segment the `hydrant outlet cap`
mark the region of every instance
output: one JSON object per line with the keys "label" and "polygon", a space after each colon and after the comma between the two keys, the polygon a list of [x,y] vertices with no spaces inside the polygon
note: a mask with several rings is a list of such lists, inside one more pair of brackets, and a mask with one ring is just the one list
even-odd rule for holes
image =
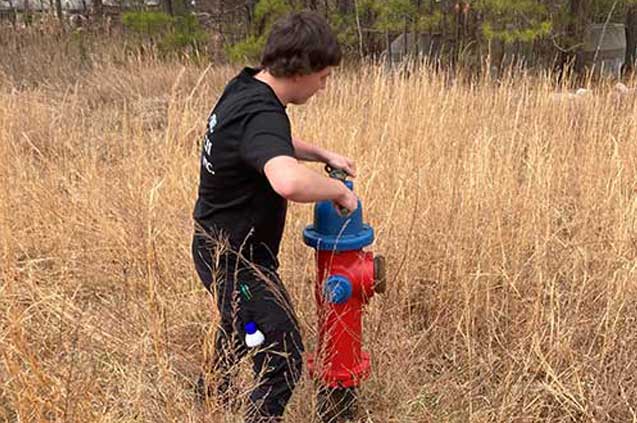
{"label": "hydrant outlet cap", "polygon": [[340,275],[332,275],[326,281],[324,287],[324,295],[326,300],[334,304],[341,304],[346,302],[352,295],[352,291],[353,291],[351,282],[345,277]]}

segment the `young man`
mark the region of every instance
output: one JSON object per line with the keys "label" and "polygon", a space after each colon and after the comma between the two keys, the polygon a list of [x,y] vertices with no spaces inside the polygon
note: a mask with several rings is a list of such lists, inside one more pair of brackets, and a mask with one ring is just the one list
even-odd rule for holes
{"label": "young man", "polygon": [[357,198],[342,182],[328,178],[300,164],[299,160],[324,162],[355,177],[355,166],[352,160],[309,144],[292,137],[286,106],[303,104],[324,87],[333,67],[340,63],[341,51],[329,26],[320,16],[310,12],[301,12],[286,17],[274,25],[266,44],[260,69],[246,68],[228,84],[209,118],[201,159],[199,194],[193,215],[198,227],[193,240],[193,257],[198,274],[207,289],[215,293],[221,320],[215,343],[215,368],[220,379],[217,387],[220,397],[231,395],[232,367],[251,350],[245,336],[256,329],[264,338],[251,355],[257,384],[251,393],[246,422],[278,422],[301,374],[303,347],[298,326],[288,294],[277,273],[278,263],[277,257],[286,217],[287,200],[304,203],[328,200],[351,211],[357,208]]}

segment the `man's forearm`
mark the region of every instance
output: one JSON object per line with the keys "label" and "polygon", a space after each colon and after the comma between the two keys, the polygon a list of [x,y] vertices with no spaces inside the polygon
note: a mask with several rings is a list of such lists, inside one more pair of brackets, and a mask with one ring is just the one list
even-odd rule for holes
{"label": "man's forearm", "polygon": [[325,177],[301,164],[295,159],[291,157],[279,156],[267,162],[264,168],[264,172],[274,190],[283,197],[291,201],[303,203],[314,202],[326,200],[336,200],[340,197],[344,196],[349,191],[343,183],[334,179]]}
{"label": "man's forearm", "polygon": [[300,160],[306,161],[323,162],[327,162],[327,152],[319,147],[305,142],[297,138],[293,138],[293,142],[295,157]]}
{"label": "man's forearm", "polygon": [[340,196],[342,196],[347,189],[340,181],[323,176],[312,170],[300,164],[298,170],[294,175],[294,189],[288,193],[287,199],[296,202],[304,203],[321,201],[326,200],[335,200]]}

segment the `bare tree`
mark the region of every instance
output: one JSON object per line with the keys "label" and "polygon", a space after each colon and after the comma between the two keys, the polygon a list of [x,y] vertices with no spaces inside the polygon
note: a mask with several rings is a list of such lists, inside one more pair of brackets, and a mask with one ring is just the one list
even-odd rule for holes
{"label": "bare tree", "polygon": [[56,14],[61,25],[63,25],[63,19],[64,19],[63,15],[62,4],[61,0],[55,0],[55,2]]}
{"label": "bare tree", "polygon": [[9,8],[10,9],[9,14],[9,19],[13,27],[15,28],[17,24],[17,13],[13,0],[8,0]]}
{"label": "bare tree", "polygon": [[172,0],[164,0],[164,6],[167,13],[172,16],[174,15],[174,11],[173,4]]}
{"label": "bare tree", "polygon": [[103,1],[101,0],[93,0],[93,10],[96,17],[101,18],[103,15]]}
{"label": "bare tree", "polygon": [[633,72],[635,67],[637,44],[637,3],[628,7],[625,24],[626,26],[626,54],[624,70],[626,72]]}
{"label": "bare tree", "polygon": [[[586,0],[570,0],[570,11],[572,19],[572,23],[568,25],[567,30],[569,35],[575,44],[580,43],[584,36],[587,23],[587,7],[590,3]],[[576,48],[575,51],[576,56],[575,65],[575,71],[580,72],[583,68],[584,64],[580,48]]]}
{"label": "bare tree", "polygon": [[354,10],[354,1],[352,0],[337,0],[337,9],[340,14],[349,14],[353,12]]}
{"label": "bare tree", "polygon": [[257,2],[259,2],[256,0],[247,0],[245,3],[246,16],[247,18],[248,25],[252,25],[254,18],[254,14]]}

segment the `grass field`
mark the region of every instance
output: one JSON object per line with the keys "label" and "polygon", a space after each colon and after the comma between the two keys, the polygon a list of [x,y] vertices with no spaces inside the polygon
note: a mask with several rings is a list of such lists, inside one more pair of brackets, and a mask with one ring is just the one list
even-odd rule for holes
{"label": "grass field", "polygon": [[[304,107],[289,107],[296,135],[355,158],[360,169],[355,188],[363,203],[366,220],[376,229],[377,239],[371,249],[388,257],[388,293],[374,298],[365,319],[365,346],[373,358],[373,373],[361,389],[361,422],[636,422],[637,414],[637,104],[629,98],[618,102],[606,85],[594,86],[594,95],[579,101],[553,101],[551,80],[520,75],[469,82],[424,70],[399,74],[371,65],[337,71],[327,90]],[[64,55],[13,40],[2,60],[0,88],[0,422],[240,422],[240,415],[223,414],[215,400],[197,403],[191,385],[211,351],[216,313],[195,275],[189,249],[193,225],[191,216],[198,180],[199,146],[208,112],[236,67],[216,67],[138,58],[93,60],[75,44],[66,44]],[[283,244],[281,273],[295,303],[308,348],[316,342],[313,252],[302,243],[301,231],[311,220],[311,205],[291,205]],[[313,422],[313,385],[305,374],[288,408],[287,422]],[[243,372],[244,397],[251,385]]]}

